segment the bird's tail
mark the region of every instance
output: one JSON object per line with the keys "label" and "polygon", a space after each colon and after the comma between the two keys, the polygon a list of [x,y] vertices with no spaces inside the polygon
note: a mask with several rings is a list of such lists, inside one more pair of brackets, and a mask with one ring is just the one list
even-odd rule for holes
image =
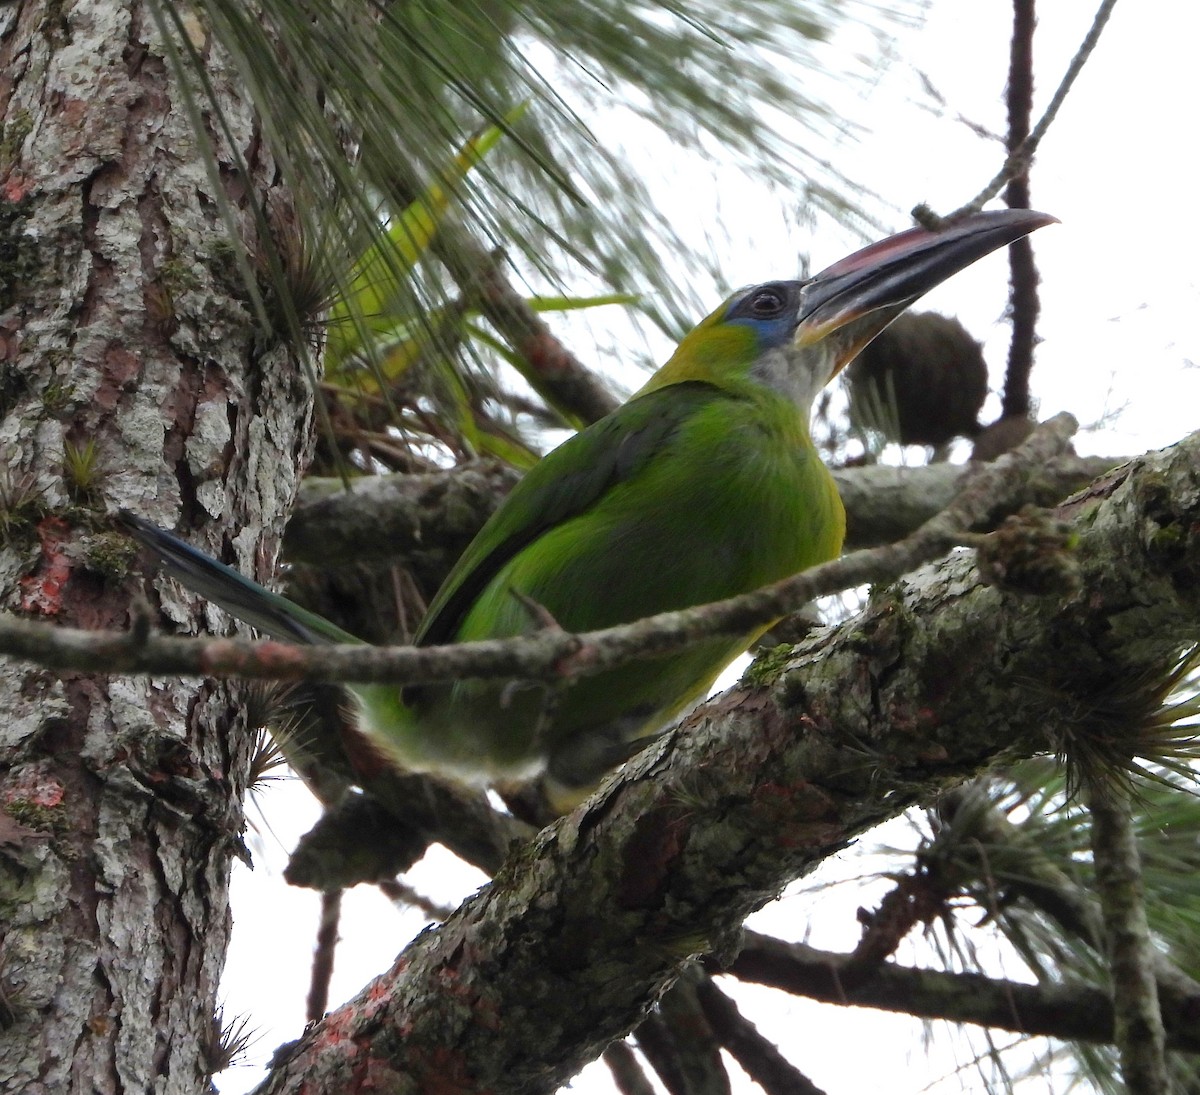
{"label": "bird's tail", "polygon": [[124,509],[118,517],[118,523],[127,533],[152,552],[162,569],[186,588],[216,604],[232,615],[274,638],[308,644],[341,643],[358,643],[362,641],[329,621],[270,591],[193,547],[171,533]]}

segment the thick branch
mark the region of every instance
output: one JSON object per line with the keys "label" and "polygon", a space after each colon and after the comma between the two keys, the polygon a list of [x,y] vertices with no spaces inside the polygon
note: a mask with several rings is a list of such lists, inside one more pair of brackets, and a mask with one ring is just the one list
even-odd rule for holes
{"label": "thick branch", "polygon": [[[449,470],[419,475],[386,475],[355,480],[349,492],[340,480],[306,478],[284,536],[284,553],[289,562],[325,568],[370,562],[399,562],[438,581],[520,476],[514,470],[486,462],[475,462]],[[905,537],[949,504],[972,471],[971,466],[944,463],[915,467],[871,466],[834,469],[833,474],[847,512],[847,549],[875,546]],[[1066,454],[1048,460],[1032,483],[1026,501],[1049,507],[1128,457],[1082,457]]]}
{"label": "thick branch", "polygon": [[1169,671],[1179,649],[1200,634],[1200,447],[1199,436],[1112,474],[1063,510],[1078,536],[1079,594],[1033,598],[982,585],[968,556],[952,556],[876,594],[860,617],[798,643],[783,665],[699,708],[679,730],[650,745],[581,807],[549,828],[438,930],[421,935],[368,991],[309,1031],[264,1085],[263,1092],[291,1091],[303,1079],[309,1092],[420,1089],[439,1083],[464,1091],[548,1093],[637,1023],[695,953],[731,951],[745,916],[865,830],[997,762],[1044,751],[1056,733],[1085,719],[1089,703],[1125,681],[1142,690],[1148,673]]}
{"label": "thick branch", "polygon": [[1120,1056],[1122,1076],[1129,1095],[1167,1095],[1172,1089],[1164,1053],[1166,1038],[1154,970],[1155,948],[1147,917],[1141,858],[1132,820],[1133,807],[1127,785],[1084,770],[1092,822],[1092,849],[1098,890],[1103,916],[1115,1004],[1115,1038]]}
{"label": "thick branch", "polygon": [[400,559],[419,570],[425,565],[444,574],[521,475],[514,469],[492,462],[476,461],[444,471],[421,474],[396,474],[355,478],[347,491],[341,479],[304,479],[296,506],[286,528],[283,551],[290,562],[316,564],[323,567]]}

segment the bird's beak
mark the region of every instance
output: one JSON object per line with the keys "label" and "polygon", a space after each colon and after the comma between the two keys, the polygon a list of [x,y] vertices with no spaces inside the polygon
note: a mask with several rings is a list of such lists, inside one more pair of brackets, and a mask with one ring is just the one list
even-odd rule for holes
{"label": "bird's beak", "polygon": [[923,294],[982,257],[1046,225],[1057,222],[1057,218],[1031,210],[1015,209],[973,213],[936,232],[919,227],[894,235],[851,254],[811,278],[803,288],[794,344],[804,347],[828,340],[831,371],[829,380],[851,361],[875,336]]}

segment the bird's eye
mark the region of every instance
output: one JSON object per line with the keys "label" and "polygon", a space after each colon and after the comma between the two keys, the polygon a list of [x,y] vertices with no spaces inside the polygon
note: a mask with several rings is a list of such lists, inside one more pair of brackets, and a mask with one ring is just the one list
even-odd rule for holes
{"label": "bird's eye", "polygon": [[786,302],[784,295],[776,288],[770,287],[760,289],[755,292],[748,303],[751,314],[757,318],[766,319],[778,316],[784,309]]}

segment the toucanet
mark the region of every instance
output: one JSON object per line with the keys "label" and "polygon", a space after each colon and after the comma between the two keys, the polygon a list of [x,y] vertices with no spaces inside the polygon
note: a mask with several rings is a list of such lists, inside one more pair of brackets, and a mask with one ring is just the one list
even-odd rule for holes
{"label": "toucanet", "polygon": [[[668,361],[621,407],[551,451],[517,485],[467,548],[432,601],[414,640],[423,645],[517,636],[541,627],[534,604],[568,632],[588,631],[749,591],[837,556],[843,541],[844,513],[833,482],[810,439],[809,420],[815,396],[882,329],[924,293],[981,257],[1055,220],[1027,209],[974,213],[937,232],[915,227],[858,251],[808,279],[765,282],[736,293],[686,335]],[[348,685],[359,728],[401,767],[482,781],[543,775],[561,802],[633,753],[639,739],[658,730],[704,695],[722,669],[762,632],[699,641],[681,652],[639,660],[553,689],[473,680],[412,686]],[[341,628],[263,588],[139,517],[125,516],[125,525],[182,584],[274,638],[307,643],[358,642]]]}

